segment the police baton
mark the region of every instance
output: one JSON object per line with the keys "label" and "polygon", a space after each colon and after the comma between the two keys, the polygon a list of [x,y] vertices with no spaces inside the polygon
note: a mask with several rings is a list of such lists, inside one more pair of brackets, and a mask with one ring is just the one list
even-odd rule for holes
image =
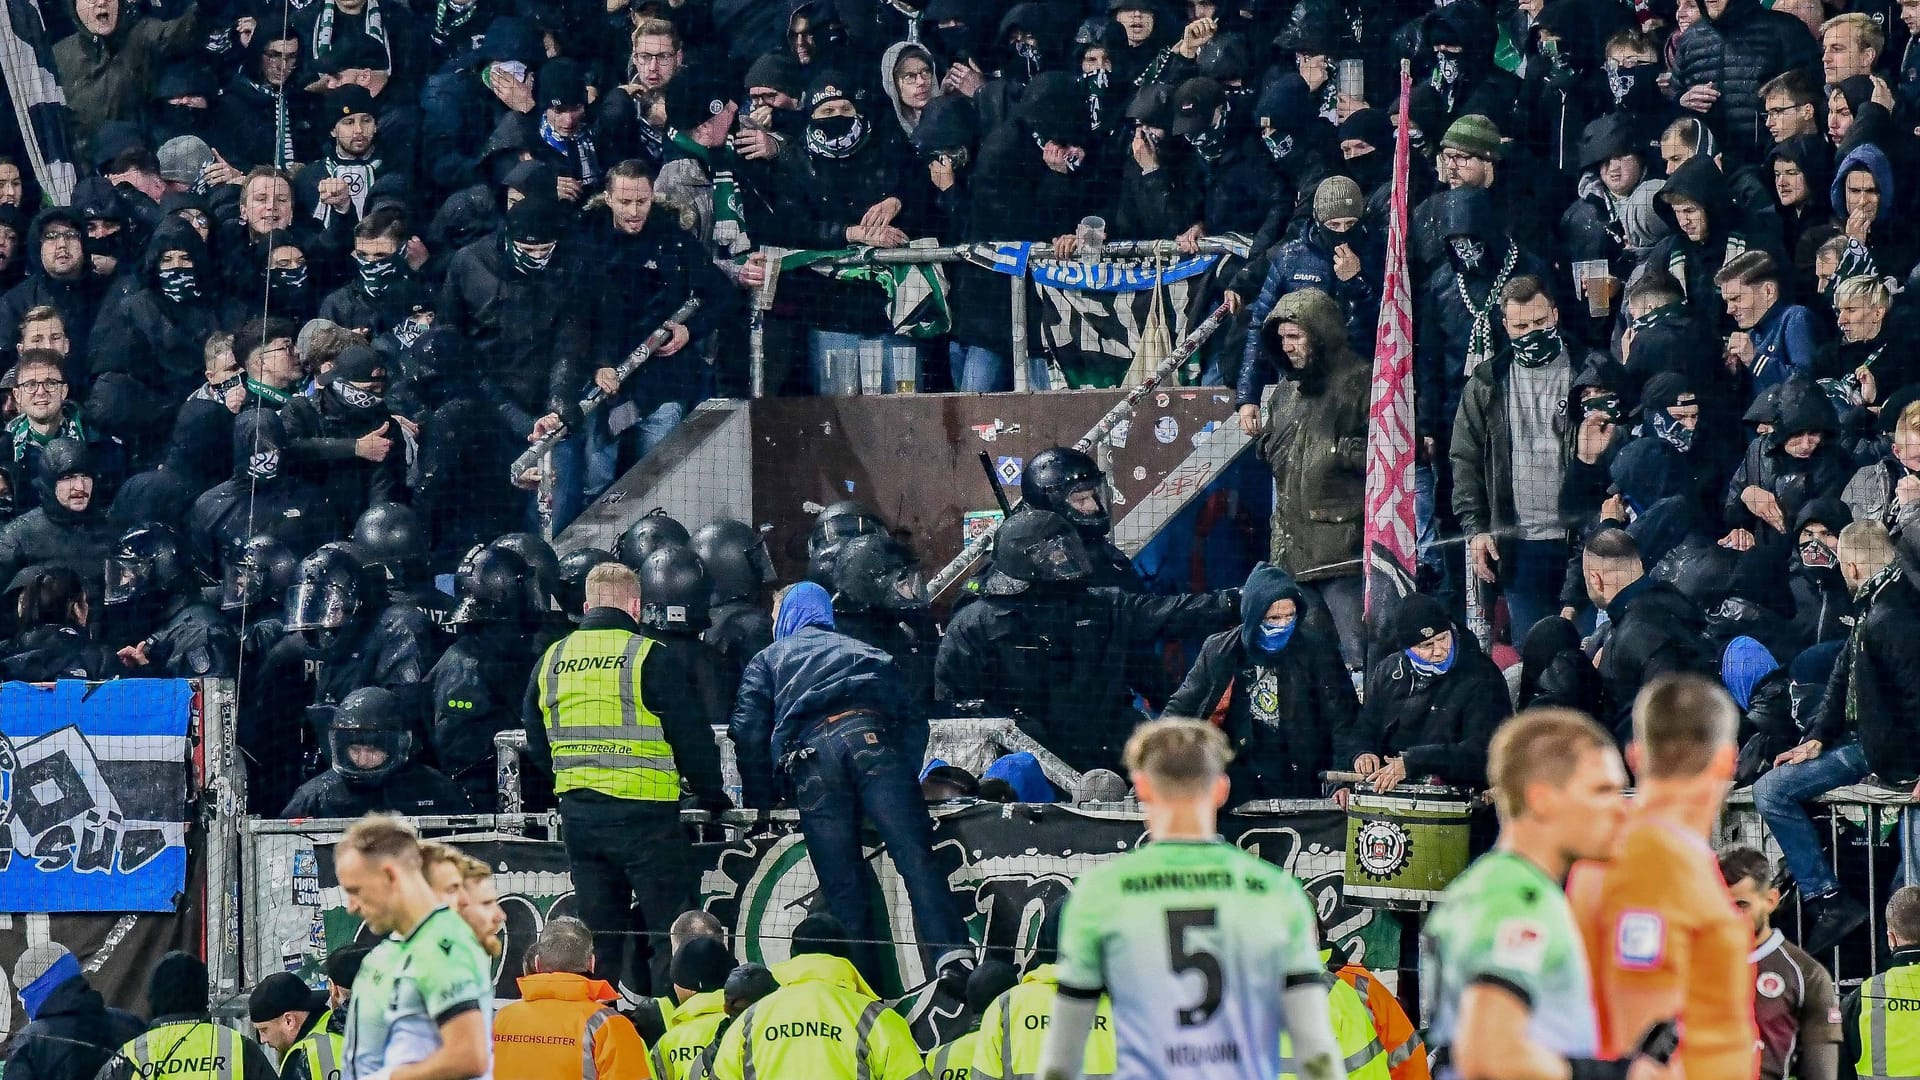
{"label": "police baton", "polygon": [[[622,384],[661,346],[672,338],[672,325],[684,325],[702,304],[698,299],[690,296],[673,314],[614,369],[616,381]],[[571,432],[563,424],[537,439],[511,463],[508,479],[513,482],[540,463],[541,458]],[[608,396],[596,382],[578,403],[583,417],[597,410]]]}
{"label": "police baton", "polygon": [[[1139,401],[1186,363],[1226,320],[1229,314],[1228,305],[1224,301],[1179,342],[1155,371],[1134,387],[1093,426],[1073,447],[1077,450],[1088,453],[1121,422],[1132,414]],[[965,575],[986,551],[1001,522],[989,522],[988,527],[927,583],[925,596],[930,603]]]}

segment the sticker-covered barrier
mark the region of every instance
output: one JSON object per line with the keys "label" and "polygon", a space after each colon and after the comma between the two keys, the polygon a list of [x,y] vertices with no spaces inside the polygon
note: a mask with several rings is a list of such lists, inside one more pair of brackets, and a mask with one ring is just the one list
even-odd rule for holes
{"label": "sticker-covered barrier", "polygon": [[[1143,838],[1142,820],[1135,810],[1074,808],[1059,804],[982,804],[935,806],[935,851],[974,940],[1024,962],[1047,904],[1065,895],[1078,874],[1137,845]],[[249,983],[276,969],[316,976],[328,950],[344,946],[361,932],[332,876],[332,845],[347,822],[248,822]],[[788,956],[792,932],[818,899],[819,883],[789,813],[774,821],[728,831],[726,838],[701,842],[698,903],[726,924],[742,958],[771,964]],[[1399,963],[1399,926],[1386,913],[1347,906],[1340,897],[1346,818],[1319,802],[1223,818],[1223,831],[1230,841],[1297,874],[1309,886],[1328,940],[1387,969]],[[427,819],[437,833],[464,822],[479,831],[447,837],[494,867],[507,918],[506,947],[495,965],[497,993],[512,998],[525,950],[549,919],[576,911],[563,844],[499,833],[488,819]],[[957,1035],[959,1018],[942,1011],[926,991],[933,975],[923,967],[904,885],[883,848],[870,848],[883,994],[902,997],[901,1009],[927,1038]]]}

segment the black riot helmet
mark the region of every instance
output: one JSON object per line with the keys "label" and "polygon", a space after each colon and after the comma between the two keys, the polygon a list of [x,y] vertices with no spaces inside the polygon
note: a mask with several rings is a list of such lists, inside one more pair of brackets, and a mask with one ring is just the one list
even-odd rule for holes
{"label": "black riot helmet", "polygon": [[168,526],[155,522],[135,527],[124,534],[106,560],[105,604],[114,605],[148,599],[157,599],[188,587],[192,582],[177,534]]}
{"label": "black riot helmet", "polygon": [[223,572],[221,610],[228,611],[280,602],[294,580],[299,561],[285,544],[269,534],[259,534],[232,548],[225,562]]}
{"label": "black riot helmet", "polygon": [[356,554],[366,568],[382,570],[390,582],[403,582],[416,575],[424,565],[428,550],[427,528],[417,512],[405,504],[384,502],[372,506],[361,514],[353,529],[351,540]]}
{"label": "black riot helmet", "polygon": [[714,582],[714,604],[758,600],[764,587],[776,579],[770,556],[758,531],[746,523],[731,518],[720,518],[709,523],[693,534],[690,547],[700,558]]}
{"label": "black riot helmet", "polygon": [[537,606],[545,611],[550,599],[557,599],[559,591],[559,569],[558,560],[551,546],[537,535],[529,532],[516,532],[502,535],[491,543],[490,547],[517,555],[531,570]]}
{"label": "black riot helmet", "polygon": [[350,623],[366,601],[362,586],[363,568],[347,543],[333,542],[323,545],[299,563],[285,605],[286,627],[289,631],[310,632],[318,645],[330,645],[338,633]]}
{"label": "black riot helmet", "polygon": [[328,750],[332,769],[354,784],[377,784],[404,765],[411,754],[413,738],[399,701],[391,691],[380,687],[366,687],[350,692],[335,709],[328,729]]}
{"label": "black riot helmet", "polygon": [[1094,574],[1092,561],[1077,530],[1063,516],[1035,507],[1023,506],[1007,519],[994,536],[991,568],[985,582],[985,591],[991,595],[1015,595],[1035,584],[1065,584],[1085,581]]}
{"label": "black riot helmet", "polygon": [[662,547],[672,545],[687,546],[692,538],[684,525],[666,513],[663,508],[655,507],[644,515],[626,530],[617,541],[615,553],[621,562],[638,573],[648,556]]}
{"label": "black riot helmet", "polygon": [[1079,529],[1084,537],[1093,538],[1107,535],[1111,531],[1112,519],[1105,488],[1105,477],[1091,456],[1072,447],[1053,447],[1039,453],[1025,467],[1020,481],[1023,504],[1059,514]]}
{"label": "black riot helmet", "polygon": [[857,501],[845,500],[828,506],[818,515],[808,538],[809,562],[813,562],[824,550],[837,547],[842,543],[856,536],[887,533],[886,524],[876,513]]}
{"label": "black riot helmet", "polygon": [[570,618],[578,620],[584,613],[586,581],[593,569],[602,564],[618,561],[611,552],[595,547],[582,547],[571,550],[558,559],[560,606]]}
{"label": "black riot helmet", "polygon": [[712,581],[698,556],[687,546],[671,545],[655,551],[646,558],[638,572],[642,604],[642,624],[655,629],[684,632],[698,632],[709,627]]}
{"label": "black riot helmet", "polygon": [[916,556],[903,544],[887,535],[867,535],[848,540],[840,548],[834,565],[833,604],[836,612],[885,611],[906,611],[926,608],[925,584]]}
{"label": "black riot helmet", "polygon": [[478,623],[527,623],[535,611],[533,590],[529,588],[530,570],[527,563],[511,551],[494,547],[480,549],[455,575],[454,588],[457,603],[448,624],[457,627]]}

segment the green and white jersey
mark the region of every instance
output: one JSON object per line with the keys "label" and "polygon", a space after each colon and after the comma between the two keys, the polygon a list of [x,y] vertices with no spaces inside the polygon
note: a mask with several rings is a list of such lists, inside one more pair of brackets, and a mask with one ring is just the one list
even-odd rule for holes
{"label": "green and white jersey", "polygon": [[[468,925],[450,909],[438,908],[407,937],[390,937],[368,953],[355,980],[345,1032],[345,1080],[365,1080],[383,1076],[395,1066],[423,1060],[440,1047],[439,1024],[472,1009],[479,1009],[490,1034],[493,999],[490,962]],[[480,1080],[492,1080],[490,1067]]]}
{"label": "green and white jersey", "polygon": [[1221,841],[1156,841],[1089,871],[1076,882],[1062,917],[1059,975],[1061,992],[1089,996],[1104,991],[1110,998],[1116,1036],[1119,1080],[1180,1076],[1181,1080],[1271,1080],[1283,1071],[1279,1040],[1285,1025],[1282,990],[1305,980],[1323,980],[1315,912],[1301,885],[1282,869]]}
{"label": "green and white jersey", "polygon": [[1425,1015],[1430,1018],[1429,1046],[1450,1047],[1457,1031],[1461,997],[1472,984],[1488,983],[1510,990],[1530,1005],[1529,1037],[1536,1043],[1568,1057],[1594,1057],[1598,1049],[1598,1028],[1584,943],[1561,884],[1524,857],[1498,849],[1481,857],[1446,889],[1423,929],[1421,975]]}

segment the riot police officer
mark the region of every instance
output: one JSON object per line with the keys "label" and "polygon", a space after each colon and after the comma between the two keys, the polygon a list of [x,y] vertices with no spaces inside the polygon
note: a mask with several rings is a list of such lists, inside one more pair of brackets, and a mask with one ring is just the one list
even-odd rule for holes
{"label": "riot police officer", "polygon": [[531,575],[525,561],[508,551],[484,547],[454,579],[458,602],[450,620],[456,638],[430,673],[433,719],[429,734],[436,761],[480,812],[492,812],[497,804],[494,734],[519,726],[519,707],[526,674],[538,655],[532,645],[533,611]]}
{"label": "riot police officer", "polygon": [[[554,776],[579,914],[595,931],[595,973],[618,986],[631,907],[638,906],[645,930],[628,986],[642,994],[669,990],[667,929],[690,901],[696,872],[692,845],[681,828],[678,812],[683,778],[699,804],[717,809],[728,805],[722,788],[718,749],[706,717],[690,705],[699,700],[688,665],[671,658],[658,638],[640,633],[641,588],[632,571],[621,564],[603,564],[588,574],[585,616],[577,630],[542,653],[522,700],[530,761]],[[704,606],[709,585],[699,580],[698,600]]]}
{"label": "riot police officer", "polygon": [[280,818],[356,818],[369,813],[390,812],[405,815],[439,815],[468,813],[472,810],[463,792],[439,771],[411,760],[416,741],[400,701],[394,694],[378,686],[353,690],[333,711],[328,728],[329,770],[301,785],[281,813]]}
{"label": "riot police officer", "polygon": [[932,704],[934,664],[940,638],[930,613],[918,560],[907,546],[885,534],[867,534],[848,540],[840,548],[834,564],[832,598],[836,630],[889,653],[905,677],[907,695],[916,708],[924,713]]}
{"label": "riot police officer", "polygon": [[553,604],[559,600],[561,591],[559,562],[552,547],[537,535],[529,532],[514,532],[501,535],[488,546],[511,553],[521,558],[529,567],[535,584],[536,619],[539,625],[536,637],[537,648],[542,650],[572,631],[573,625],[564,612],[553,609]]}
{"label": "riot police officer", "polygon": [[0,679],[43,683],[59,679],[106,679],[125,673],[112,648],[93,642],[87,630],[92,606],[80,575],[69,566],[49,565],[22,570],[23,582],[8,594],[16,597],[20,634],[0,648]]}
{"label": "riot police officer", "polygon": [[1052,447],[1037,454],[1023,469],[1021,484],[1023,505],[1049,510],[1067,519],[1079,532],[1094,567],[1091,585],[1119,588],[1131,592],[1143,592],[1143,584],[1130,559],[1108,538],[1113,524],[1105,476],[1091,456],[1070,447]]}
{"label": "riot police officer", "polygon": [[433,660],[431,622],[416,606],[388,595],[382,573],[364,568],[350,545],[338,542],[323,545],[300,563],[287,602],[287,630],[297,633],[305,658],[315,667],[313,704],[321,709],[314,717],[316,732],[324,729],[325,711],[359,688],[378,686],[393,692],[411,712],[418,704],[423,682]]}
{"label": "riot police officer", "polygon": [[[293,582],[299,561],[291,550],[273,536],[263,533],[251,538],[224,559],[219,607],[241,639],[239,692],[242,706],[238,714],[238,744],[248,766],[247,794],[251,811],[268,814],[284,804],[303,778],[303,749],[317,750],[317,740],[301,745],[297,737],[290,745],[288,735],[301,731],[301,716],[312,695],[301,679],[269,676],[268,660],[288,638],[283,600]],[[298,656],[288,656],[289,665],[300,662]]]}
{"label": "riot police officer", "polygon": [[420,609],[438,627],[447,626],[454,606],[446,594],[433,587],[428,561],[429,547],[427,526],[411,506],[394,502],[381,502],[369,507],[356,521],[351,536],[354,551],[366,567],[380,570],[385,576],[388,589]]}
{"label": "riot police officer", "polygon": [[827,506],[818,516],[808,537],[808,568],[806,579],[831,590],[833,561],[841,545],[854,537],[887,533],[886,523],[873,511],[857,501],[845,500]]}
{"label": "riot police officer", "polygon": [[1165,597],[1090,588],[1096,569],[1078,530],[1062,516],[1036,507],[1019,507],[996,534],[991,567],[983,579],[979,598],[956,612],[942,639],[936,660],[936,698],[950,702],[982,702],[991,714],[1016,716],[1022,728],[1076,769],[1118,768],[1119,753],[1138,713],[1131,701],[1136,692],[1151,698],[1170,686],[1168,674],[1142,646],[1158,639],[1211,633],[1236,624],[1239,590]]}
{"label": "riot police officer", "polygon": [[127,532],[106,559],[105,630],[109,644],[124,644],[117,655],[137,674],[176,678],[232,677],[239,657],[239,639],[206,601],[192,577],[178,536],[167,525],[147,524]]}
{"label": "riot police officer", "polygon": [[650,702],[669,692],[691,692],[692,697],[669,706],[698,716],[704,725],[724,724],[731,710],[737,681],[729,681],[721,655],[700,636],[710,627],[712,580],[698,556],[689,547],[670,545],[655,550],[643,563],[637,577],[642,599],[641,620],[644,635],[658,643],[662,663],[671,663],[687,674],[687,683],[676,691],[657,686]]}
{"label": "riot police officer", "polygon": [[638,573],[647,556],[662,547],[675,545],[684,546],[690,544],[691,536],[683,524],[666,513],[664,508],[654,507],[624,531],[616,543],[615,554],[620,561]]}
{"label": "riot police officer", "polygon": [[596,547],[583,547],[572,549],[558,559],[559,594],[558,601],[562,612],[576,625],[584,615],[585,581],[593,568],[603,563],[618,561],[610,551]]}
{"label": "riot police officer", "polygon": [[691,545],[714,583],[710,614],[712,624],[702,637],[719,652],[731,682],[735,685],[751,657],[772,642],[772,624],[766,601],[766,589],[776,578],[771,559],[759,532],[745,522],[720,517],[695,532]]}

